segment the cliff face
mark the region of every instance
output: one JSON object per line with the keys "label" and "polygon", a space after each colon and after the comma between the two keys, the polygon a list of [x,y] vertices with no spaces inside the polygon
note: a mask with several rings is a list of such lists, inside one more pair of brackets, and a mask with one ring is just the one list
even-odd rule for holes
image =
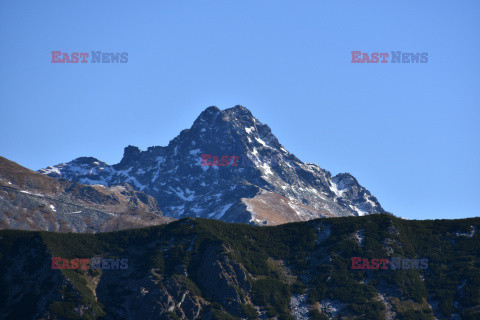
{"label": "cliff face", "polygon": [[[480,218],[442,221],[408,221],[382,214],[360,217],[326,218],[272,227],[258,227],[194,218],[188,218],[160,226],[109,233],[87,234],[73,234],[0,230],[0,319],[263,319],[267,318],[294,319],[460,319],[479,319],[480,288],[478,259],[480,244]],[[52,269],[52,256],[61,260],[56,266],[70,269]],[[80,268],[75,259],[89,259],[85,269]],[[404,262],[395,265],[396,258]],[[378,264],[382,259],[390,262]]]}

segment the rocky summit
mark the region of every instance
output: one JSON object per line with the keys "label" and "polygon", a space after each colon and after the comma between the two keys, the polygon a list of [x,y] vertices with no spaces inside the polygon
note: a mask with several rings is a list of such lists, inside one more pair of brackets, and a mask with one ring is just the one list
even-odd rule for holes
{"label": "rocky summit", "polygon": [[120,184],[130,184],[133,189],[150,195],[157,201],[160,209],[165,215],[175,218],[190,217],[212,218],[229,222],[238,222],[259,225],[273,225],[322,217],[359,216],[385,212],[375,196],[359,184],[355,177],[347,173],[334,175],[315,164],[305,163],[289,152],[281,145],[268,126],[254,117],[248,109],[242,106],[237,106],[224,110],[212,106],[203,111],[190,128],[182,131],[166,146],[153,146],[143,151],[133,145],[125,148],[123,157],[118,164],[110,165],[92,157],[81,157],[71,161],[39,170],[43,174],[56,178],[65,179],[83,184],[113,186]]}

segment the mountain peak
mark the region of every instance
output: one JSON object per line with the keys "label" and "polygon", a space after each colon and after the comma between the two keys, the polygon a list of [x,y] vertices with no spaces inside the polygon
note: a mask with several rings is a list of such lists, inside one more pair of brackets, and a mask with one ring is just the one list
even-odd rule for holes
{"label": "mountain peak", "polygon": [[129,161],[133,160],[139,156],[141,152],[139,148],[136,146],[135,146],[130,145],[124,148],[124,154],[122,159],[120,163],[122,163],[120,164],[131,162]]}
{"label": "mountain peak", "polygon": [[206,108],[203,113],[205,112],[210,113],[221,112],[221,108],[220,110],[217,106],[210,106]]}
{"label": "mountain peak", "polygon": [[240,105],[233,106],[235,107],[225,109],[224,112],[228,114],[235,114],[241,116],[248,116],[253,118],[253,116],[250,110],[247,108],[241,105]]}
{"label": "mountain peak", "polygon": [[162,211],[176,218],[192,216],[218,219],[231,222],[243,222],[257,224],[276,224],[294,221],[301,221],[324,216],[364,215],[383,211],[378,201],[349,174],[340,174],[334,177],[327,171],[315,165],[306,164],[285,149],[279,142],[268,126],[256,119],[248,109],[240,104],[222,111],[216,106],[207,107],[194,122],[191,128],[183,130],[165,147],[150,148],[142,152],[135,146],[126,147],[122,161],[116,165],[76,169],[65,166],[52,169],[64,178],[85,183],[100,183],[110,186],[127,182],[135,189],[151,195],[157,200]]}
{"label": "mountain peak", "polygon": [[213,117],[215,117],[222,113],[222,109],[221,111],[217,106],[211,106],[207,108],[202,112],[200,114],[197,118],[197,120],[202,119],[209,119]]}

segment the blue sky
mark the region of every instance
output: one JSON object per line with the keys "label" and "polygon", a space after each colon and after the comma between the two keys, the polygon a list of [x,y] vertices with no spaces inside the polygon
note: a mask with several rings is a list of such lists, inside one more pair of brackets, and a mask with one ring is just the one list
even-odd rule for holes
{"label": "blue sky", "polygon": [[[268,124],[283,145],[303,161],[316,163],[333,173],[350,172],[377,197],[386,210],[410,219],[456,218],[479,216],[480,113],[479,108],[480,40],[479,1],[334,1],[276,1],[84,1],[80,2],[50,1],[0,1],[0,119],[0,154],[29,168],[36,169],[89,155],[112,164],[120,160],[125,146],[132,144],[144,149],[153,145],[165,145],[183,129],[188,128],[205,107],[215,105],[223,109],[239,104],[246,106],[261,121]],[[351,64],[351,53],[354,49],[364,52],[428,52],[429,62],[424,64]],[[66,52],[129,52],[127,64],[51,64],[51,50]]]}

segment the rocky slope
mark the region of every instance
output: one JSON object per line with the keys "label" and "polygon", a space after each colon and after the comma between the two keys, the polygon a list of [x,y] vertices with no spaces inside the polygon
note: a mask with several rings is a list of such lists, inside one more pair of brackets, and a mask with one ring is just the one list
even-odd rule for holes
{"label": "rocky slope", "polygon": [[[359,217],[326,218],[272,227],[260,227],[195,218],[184,219],[160,226],[109,233],[73,234],[3,230],[0,236],[0,319],[8,319],[279,319],[297,320],[320,319],[479,319],[480,315],[480,234],[480,218],[436,221],[406,221],[384,214]],[[391,259],[397,257],[428,260],[427,268],[401,269],[386,268],[352,269],[352,257]],[[128,268],[113,268],[113,263],[96,270],[91,264],[85,269],[52,269],[51,257],[60,257],[66,260],[99,258],[128,259]]]}
{"label": "rocky slope", "polygon": [[[156,199],[162,211],[175,218],[188,217],[201,217],[218,219],[229,222],[240,222],[261,225],[272,225],[295,221],[303,221],[318,217],[362,215],[385,212],[375,197],[358,183],[354,177],[347,173],[332,176],[330,172],[314,164],[304,163],[284,148],[273,134],[268,126],[257,119],[245,107],[237,106],[223,111],[215,107],[210,107],[200,114],[190,129],[184,130],[165,147],[155,146],[142,151],[132,145],[125,148],[124,155],[119,164],[111,165],[91,157],[83,157],[38,171],[44,174],[85,184],[99,184],[110,186],[122,183],[130,183],[134,189],[147,193]],[[201,158],[208,154],[210,158]]]}
{"label": "rocky slope", "polygon": [[68,181],[60,181],[25,168],[0,156],[0,229],[40,230],[70,232],[88,232],[107,231],[155,225],[164,223],[174,220],[163,216],[154,198],[138,191],[133,190],[131,186],[127,184],[110,187],[99,185],[85,185]]}

